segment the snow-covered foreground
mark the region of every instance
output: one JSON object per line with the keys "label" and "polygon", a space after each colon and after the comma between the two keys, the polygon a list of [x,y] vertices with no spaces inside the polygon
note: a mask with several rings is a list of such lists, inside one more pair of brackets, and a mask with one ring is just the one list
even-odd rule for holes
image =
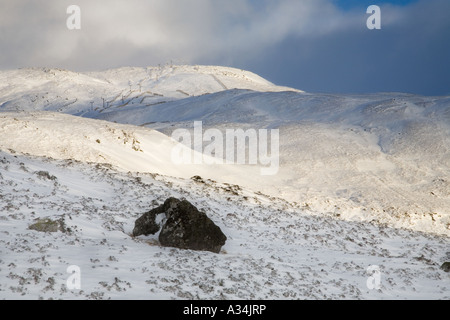
{"label": "snow-covered foreground", "polygon": [[[448,238],[371,223],[348,222],[331,217],[241,188],[207,180],[203,182],[148,174],[118,172],[107,166],[77,162],[68,160],[60,161],[0,152],[1,219],[0,224],[0,298],[36,299],[40,298],[89,299],[322,299],[449,299],[449,277],[439,267],[448,257]],[[170,196],[185,198],[207,213],[229,238],[220,254],[160,247],[154,237],[130,238],[135,219],[144,212],[160,204]],[[27,229],[39,217],[63,218],[68,232],[44,233]],[[81,272],[81,288],[70,290],[67,286],[67,267],[77,265]],[[378,266],[380,271],[380,290],[368,289],[367,282],[372,274],[367,272],[369,266]]]}
{"label": "snow-covered foreground", "polygon": [[[0,298],[179,299],[449,299],[450,275],[439,268],[450,256],[450,97],[424,97],[394,93],[357,96],[314,94],[277,86],[249,72],[221,67],[185,66],[166,66],[151,68],[126,68],[101,72],[81,73],[52,69],[26,69],[0,72]],[[181,146],[170,136],[177,127],[192,130],[194,121],[202,121],[203,128],[224,132],[228,129],[279,129],[279,172],[274,175],[260,175],[260,165],[181,165],[174,162],[172,151]],[[220,254],[172,249],[159,246],[157,237],[129,237],[136,219],[145,212],[161,204],[169,197],[185,198],[202,210],[223,230],[228,239]],[[39,218],[63,219],[67,232],[43,233],[27,228]],[[81,272],[81,290],[67,287],[67,267],[77,265]],[[373,289],[374,270],[379,270],[380,290]]]}

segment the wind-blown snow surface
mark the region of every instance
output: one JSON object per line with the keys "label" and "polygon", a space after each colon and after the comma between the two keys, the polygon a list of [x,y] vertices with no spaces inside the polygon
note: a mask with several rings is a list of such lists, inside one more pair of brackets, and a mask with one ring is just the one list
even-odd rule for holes
{"label": "wind-blown snow surface", "polygon": [[[27,69],[0,72],[0,180],[0,242],[0,297],[47,298],[276,298],[428,298],[448,299],[449,275],[438,268],[449,257],[450,209],[450,98],[392,94],[362,95],[356,96],[312,94],[277,86],[249,72],[221,67],[185,66],[165,66],[153,68],[126,68],[93,73],[80,73],[51,69]],[[170,154],[177,142],[169,138],[175,128],[191,128],[194,121],[203,121],[204,128],[280,129],[280,170],[275,176],[261,176],[258,165],[174,165]],[[135,219],[170,196],[185,197],[207,213],[229,237],[222,253],[218,255],[159,247],[155,238],[129,238]],[[40,234],[27,229],[36,217],[62,217],[72,231],[65,234]],[[65,284],[68,265],[79,265],[82,271],[82,291],[69,291]],[[369,265],[378,265],[381,270],[381,290],[369,290],[366,285]],[[206,183],[199,183],[189,178],[200,175]]]}

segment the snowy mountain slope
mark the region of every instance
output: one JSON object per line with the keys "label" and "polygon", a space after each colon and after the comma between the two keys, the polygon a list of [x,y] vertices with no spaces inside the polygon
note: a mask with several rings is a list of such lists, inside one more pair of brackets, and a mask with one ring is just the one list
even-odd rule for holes
{"label": "snowy mountain slope", "polygon": [[[46,156],[58,159],[72,159],[84,162],[107,163],[123,171],[154,173],[183,178],[189,178],[196,175],[224,183],[236,184],[271,196],[278,197],[310,207],[314,211],[356,221],[375,221],[397,227],[449,235],[449,210],[450,198],[446,149],[441,149],[442,154],[435,152],[429,157],[410,159],[408,154],[387,154],[381,150],[377,139],[371,134],[355,127],[305,122],[281,127],[280,167],[278,175],[262,176],[259,165],[219,165],[191,164],[181,165],[173,161],[172,152],[177,143],[165,135],[151,129],[83,118],[58,113],[38,112],[2,112],[0,116],[0,149],[38,156]],[[220,129],[230,128],[229,123]],[[417,148],[411,140],[411,148]],[[429,147],[433,140],[427,142]]]}
{"label": "snowy mountain slope", "polygon": [[122,125],[105,121],[93,120],[59,113],[47,112],[1,112],[0,117],[0,149],[38,156],[50,157],[56,159],[72,159],[78,161],[112,165],[120,170],[125,171],[153,173],[184,178],[189,178],[195,175],[201,175],[213,179],[225,180],[240,176],[246,172],[259,179],[259,170],[257,166],[248,167],[228,166],[224,165],[180,164],[172,160],[172,150],[179,144],[174,140],[155,130],[128,125]]}
{"label": "snowy mountain slope", "polygon": [[122,68],[99,72],[77,73],[66,70],[42,68],[31,68],[7,71],[0,71],[0,110],[5,111],[25,110],[30,111],[55,111],[79,115],[92,111],[98,113],[107,110],[122,109],[136,105],[153,105],[184,98],[188,96],[196,96],[236,88],[260,91],[282,91],[286,90],[299,91],[291,88],[279,87],[252,73],[232,68],[209,66],[167,66],[140,68]]}
{"label": "snowy mountain slope", "polygon": [[[117,171],[108,166],[84,163],[71,160],[55,160],[0,151],[0,298],[7,299],[290,299],[449,299],[449,275],[438,267],[449,258],[447,237],[393,228],[373,223],[349,222],[326,216],[281,200],[208,180],[204,182],[139,173],[126,173]],[[204,211],[221,227],[228,239],[220,254],[160,247],[154,237],[129,237],[135,221],[142,213],[160,204],[170,196],[185,198]],[[28,229],[36,218],[63,219],[67,232],[43,233]],[[80,268],[80,289],[71,289],[66,285],[70,275],[66,269],[74,265]],[[377,266],[380,273],[380,287],[377,291],[366,286],[373,273],[367,272]]]}
{"label": "snowy mountain slope", "polygon": [[[0,124],[3,150],[12,149],[20,152],[63,159],[109,163],[125,171],[151,172],[187,178],[196,175],[219,181],[242,185],[263,193],[306,205],[317,211],[356,221],[377,221],[392,226],[449,235],[450,229],[450,97],[425,97],[395,93],[387,93],[372,95],[346,95],[312,94],[276,86],[250,72],[222,67],[185,66],[165,66],[145,68],[127,68],[82,74],[53,69],[26,69],[0,73],[2,79],[0,91],[1,110],[48,110],[110,121],[106,123],[48,114],[8,114]],[[276,128],[280,129],[280,170],[276,176],[262,178],[255,166],[173,166],[169,156],[174,145],[166,137],[142,128],[130,126],[113,128],[112,122],[155,128],[169,137],[176,128],[191,128],[194,121],[203,121],[203,129],[214,128],[224,132],[228,129],[241,128],[249,129]]]}
{"label": "snowy mountain slope", "polygon": [[[0,298],[157,299],[449,299],[450,277],[438,267],[449,259],[450,211],[450,97],[425,97],[395,93],[364,95],[313,94],[276,86],[252,73],[229,68],[194,66],[166,66],[143,68],[125,68],[100,72],[80,73],[54,69],[26,69],[0,72],[0,280]],[[280,168],[275,176],[262,176],[259,165],[181,165],[173,161],[172,152],[181,145],[170,137],[176,128],[192,129],[194,121],[203,121],[203,130],[213,128],[225,133],[227,129],[280,129]],[[172,196],[187,199],[206,212],[229,238],[220,255],[159,247],[156,237],[130,238],[135,218]],[[27,228],[39,217],[61,218],[70,230],[65,233],[39,233]],[[69,290],[66,284],[70,264],[81,267],[81,290]],[[367,288],[368,266],[378,266],[381,273],[381,290]],[[204,180],[190,178],[200,175]]]}
{"label": "snowy mountain slope", "polygon": [[276,124],[297,121],[305,121],[341,124],[359,126],[369,130],[381,129],[400,130],[411,122],[439,122],[445,134],[449,134],[450,110],[450,97],[427,97],[401,94],[353,95],[312,94],[308,93],[288,91],[278,92],[257,92],[250,90],[228,90],[212,94],[178,100],[159,105],[149,106],[136,106],[126,109],[109,110],[96,115],[90,114],[95,118],[137,125],[154,122],[177,122],[202,120],[209,125],[226,122],[235,123]]}
{"label": "snowy mountain slope", "polygon": [[100,114],[94,117],[114,121],[150,127],[170,135],[175,127],[191,127],[194,121],[203,121],[204,129],[219,128],[224,132],[228,128],[280,128],[280,172],[269,185],[259,187],[263,192],[301,203],[306,202],[317,210],[330,211],[347,218],[380,220],[401,227],[413,227],[424,231],[449,233],[450,222],[450,97],[425,97],[401,94],[360,95],[356,96],[286,92],[268,93],[243,90],[229,90],[214,94],[175,101],[160,106],[136,107],[127,111],[117,110]]}
{"label": "snowy mountain slope", "polygon": [[177,90],[181,90],[191,96],[196,96],[238,88],[264,92],[268,91],[272,92],[285,91],[300,91],[292,88],[277,86],[263,78],[251,72],[234,68],[217,66],[211,66],[167,65],[165,66],[142,68],[127,68],[115,69],[99,72],[91,72],[86,74],[95,78],[102,79],[108,82],[122,87],[135,86],[156,91],[167,94],[168,97],[176,94]]}

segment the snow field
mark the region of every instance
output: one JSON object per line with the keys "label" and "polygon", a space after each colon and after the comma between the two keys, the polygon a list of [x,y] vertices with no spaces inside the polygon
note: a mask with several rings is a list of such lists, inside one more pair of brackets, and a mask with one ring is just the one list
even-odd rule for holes
{"label": "snow field", "polygon": [[[165,66],[144,68],[129,68],[77,74],[66,70],[34,68],[0,72],[0,299],[380,299],[449,299],[450,276],[439,268],[449,258],[450,200],[450,97],[425,97],[396,93],[382,93],[374,95],[340,95],[314,94],[277,86],[247,71],[213,66]],[[260,167],[245,165],[174,165],[170,153],[177,144],[170,136],[177,127],[191,129],[194,121],[202,121],[204,129],[280,129],[280,170],[276,176],[260,176]],[[156,236],[130,238],[135,219],[170,197],[185,198],[202,210],[224,231],[228,239],[220,254],[160,247]],[[28,229],[36,218],[63,219],[67,232],[42,233]],[[81,268],[81,289],[67,287],[67,268],[72,264]],[[380,271],[380,288],[373,290],[367,286],[373,266]]]}
{"label": "snow field", "polygon": [[[106,166],[23,156],[1,152],[1,172],[2,218],[0,223],[1,243],[0,274],[3,280],[0,284],[0,298],[12,299],[232,299],[448,299],[449,276],[439,268],[445,259],[448,242],[446,237],[373,224],[346,221],[319,214],[280,199],[271,198],[240,188],[207,180],[203,182],[156,175],[118,172]],[[229,238],[220,254],[159,247],[156,237],[139,237],[134,239],[129,236],[134,225],[134,220],[144,212],[160,204],[169,196],[184,197],[206,212]],[[66,233],[40,233],[27,228],[38,217],[62,217],[70,230]],[[381,290],[368,290],[366,283],[369,276],[366,269],[371,265],[378,265],[381,271]],[[81,268],[81,290],[68,290],[66,282],[70,275],[65,271],[72,264]],[[40,176],[36,172],[48,172],[51,179]]]}

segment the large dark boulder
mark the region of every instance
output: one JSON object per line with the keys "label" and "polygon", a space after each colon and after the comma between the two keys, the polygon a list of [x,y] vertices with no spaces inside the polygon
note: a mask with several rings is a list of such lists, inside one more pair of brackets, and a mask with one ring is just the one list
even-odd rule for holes
{"label": "large dark boulder", "polygon": [[205,213],[201,212],[189,202],[185,200],[181,201],[174,198],[168,198],[164,204],[146,213],[136,221],[132,236],[156,234],[161,227],[156,223],[156,217],[160,214],[165,214],[166,220],[159,235],[159,241],[161,245],[174,248],[208,251],[219,253],[227,238],[220,229]]}
{"label": "large dark boulder", "polygon": [[167,219],[160,233],[159,238],[161,245],[179,248],[206,251],[210,251],[218,254],[228,238],[223,233],[219,227],[215,225],[213,221],[209,219],[205,213],[198,211],[198,209],[186,200],[179,203],[175,208],[166,213]]}
{"label": "large dark boulder", "polygon": [[444,262],[441,267],[442,270],[446,272],[450,272],[450,262]]}
{"label": "large dark boulder", "polygon": [[157,223],[156,219],[159,214],[164,214],[169,211],[173,208],[177,206],[180,201],[174,198],[168,198],[164,204],[146,213],[136,220],[132,235],[135,237],[137,236],[144,235],[146,236],[156,234],[162,227]]}

